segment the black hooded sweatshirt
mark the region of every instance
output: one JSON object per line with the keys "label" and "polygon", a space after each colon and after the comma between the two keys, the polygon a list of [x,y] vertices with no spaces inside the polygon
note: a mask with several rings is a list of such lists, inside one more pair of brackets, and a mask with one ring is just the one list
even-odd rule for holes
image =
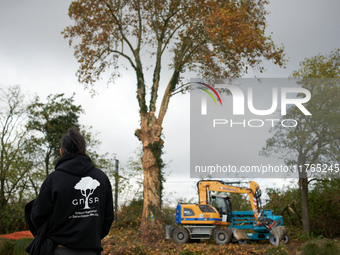
{"label": "black hooded sweatshirt", "polygon": [[98,254],[103,250],[101,246],[101,239],[107,235],[110,229],[113,219],[114,214],[113,210],[112,189],[108,178],[104,172],[94,167],[90,158],[84,154],[78,155],[70,155],[61,157],[55,166],[55,171],[50,174],[43,183],[41,187],[40,192],[33,205],[31,213],[31,219],[36,228],[40,228],[46,221],[49,221],[48,225],[47,238],[53,241],[54,245],[61,245],[71,249],[84,250],[92,250]]}

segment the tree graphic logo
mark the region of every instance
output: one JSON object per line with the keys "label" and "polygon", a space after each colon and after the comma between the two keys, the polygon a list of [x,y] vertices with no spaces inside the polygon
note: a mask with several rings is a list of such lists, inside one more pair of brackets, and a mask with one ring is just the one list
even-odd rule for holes
{"label": "tree graphic logo", "polygon": [[96,180],[90,177],[84,177],[73,187],[77,190],[80,190],[81,194],[85,197],[85,207],[82,209],[90,209],[89,204],[89,198],[94,192],[97,187],[100,186],[100,183]]}

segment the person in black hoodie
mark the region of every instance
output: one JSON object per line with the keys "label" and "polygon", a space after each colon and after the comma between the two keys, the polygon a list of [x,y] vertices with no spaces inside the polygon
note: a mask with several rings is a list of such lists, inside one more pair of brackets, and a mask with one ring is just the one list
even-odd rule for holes
{"label": "person in black hoodie", "polygon": [[[75,128],[71,128],[68,132],[61,140],[61,147],[60,151],[61,157],[56,164],[55,171],[50,174],[43,183],[38,196],[33,203],[30,216],[33,224],[36,229],[44,229],[44,223],[46,226],[44,241],[48,241],[50,249],[54,255],[62,255],[81,254],[85,255],[100,254],[102,250],[101,241],[109,232],[114,216],[111,184],[106,174],[95,167],[91,160],[86,154],[86,145],[84,137]],[[40,252],[44,249],[39,248]]]}

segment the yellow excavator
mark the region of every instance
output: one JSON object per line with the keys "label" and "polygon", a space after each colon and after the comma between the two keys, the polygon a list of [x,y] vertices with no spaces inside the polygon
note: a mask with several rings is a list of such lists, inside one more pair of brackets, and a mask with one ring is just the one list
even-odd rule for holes
{"label": "yellow excavator", "polygon": [[197,184],[199,199],[199,204],[178,204],[176,210],[176,223],[180,225],[174,229],[170,226],[166,226],[166,234],[167,238],[171,238],[177,243],[185,243],[191,240],[209,239],[213,236],[216,243],[221,245],[229,243],[233,239],[240,241],[250,239],[242,230],[235,227],[229,228],[230,225],[235,226],[232,220],[233,216],[232,207],[229,197],[218,195],[222,192],[247,194],[253,211],[253,222],[252,227],[262,228],[272,235],[276,246],[285,237],[287,230],[283,225],[283,221],[281,216],[270,217],[264,217],[260,199],[261,193],[260,187],[255,181],[250,181],[248,189],[232,185],[241,183],[239,182],[225,182],[218,180],[200,180]]}

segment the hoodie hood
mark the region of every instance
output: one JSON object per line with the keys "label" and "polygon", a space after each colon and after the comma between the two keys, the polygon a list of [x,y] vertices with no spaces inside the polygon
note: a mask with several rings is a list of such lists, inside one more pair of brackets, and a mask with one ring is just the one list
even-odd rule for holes
{"label": "hoodie hood", "polygon": [[82,176],[94,169],[94,165],[91,160],[87,155],[83,154],[76,154],[74,155],[69,155],[61,157],[58,161],[55,167],[56,172],[57,171],[63,171],[73,175]]}

